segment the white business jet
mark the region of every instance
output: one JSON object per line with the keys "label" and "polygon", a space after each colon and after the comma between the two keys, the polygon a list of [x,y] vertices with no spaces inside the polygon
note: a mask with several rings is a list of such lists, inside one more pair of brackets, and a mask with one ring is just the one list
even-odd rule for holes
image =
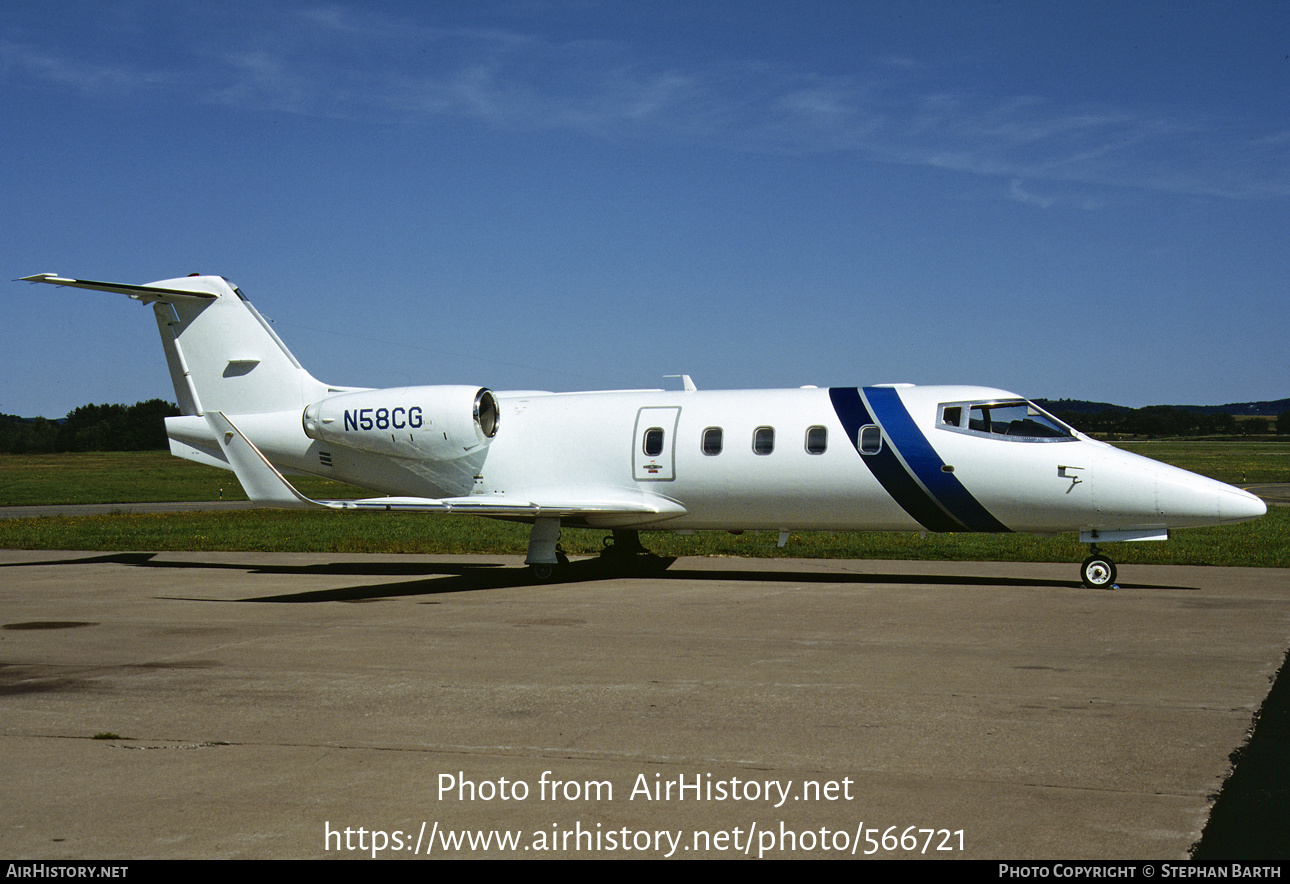
{"label": "white business jet", "polygon": [[[650,559],[638,539],[638,530],[777,530],[782,546],[792,530],[1077,533],[1093,547],[1080,573],[1089,588],[1114,585],[1116,565],[1096,548],[1099,542],[1167,539],[1172,528],[1237,523],[1264,515],[1265,503],[1246,491],[1093,441],[1014,393],[982,387],[893,385],[775,390],[699,391],[686,376],[681,391],[507,392],[472,386],[414,386],[380,389],[329,386],[311,377],[237,287],[220,276],[194,276],[136,285],[69,279],[46,273],[24,280],[121,293],[153,307],[182,415],[165,420],[172,454],[234,471],[250,499],[265,506],[472,514],[532,522],[527,559],[537,579],[549,580],[565,559],[557,544],[563,524],[613,530],[611,552],[625,561]],[[290,485],[283,472],[322,476],[389,495],[361,500],[310,500]]]}

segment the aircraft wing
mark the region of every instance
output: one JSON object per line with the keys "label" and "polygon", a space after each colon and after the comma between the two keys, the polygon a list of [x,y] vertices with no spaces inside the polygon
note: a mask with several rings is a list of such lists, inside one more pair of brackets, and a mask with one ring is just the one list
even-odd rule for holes
{"label": "aircraft wing", "polygon": [[685,514],[685,508],[671,500],[658,496],[623,498],[612,493],[601,495],[580,491],[575,495],[554,495],[536,500],[503,495],[436,499],[411,497],[387,497],[351,500],[314,500],[301,494],[238,428],[221,412],[208,412],[205,416],[237,478],[252,501],[279,508],[325,508],[398,512],[449,513],[532,518],[537,517],[567,517],[597,515],[650,515],[667,517]]}
{"label": "aircraft wing", "polygon": [[414,512],[430,512],[495,516],[534,517],[569,517],[594,515],[680,515],[687,511],[682,507],[659,497],[656,502],[628,501],[614,501],[607,498],[600,498],[578,501],[554,498],[542,500],[491,495],[487,497],[444,498],[440,499],[397,497],[387,497],[351,500],[334,500],[313,502],[335,509],[349,509]]}

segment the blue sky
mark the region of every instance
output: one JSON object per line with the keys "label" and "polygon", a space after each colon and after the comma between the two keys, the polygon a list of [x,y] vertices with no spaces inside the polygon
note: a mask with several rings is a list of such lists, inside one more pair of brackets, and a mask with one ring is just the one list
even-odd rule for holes
{"label": "blue sky", "polygon": [[[547,2],[134,2],[6,3],[0,15],[0,178],[7,280],[39,272],[136,284],[196,272],[225,275],[241,286],[311,372],[326,382],[371,386],[444,383],[563,390],[677,385],[663,376],[689,372],[701,388],[895,383],[984,383],[1036,397],[1207,404],[1290,396],[1290,2]],[[0,412],[58,417],[77,404],[173,397],[150,312],[122,296],[7,282]]]}

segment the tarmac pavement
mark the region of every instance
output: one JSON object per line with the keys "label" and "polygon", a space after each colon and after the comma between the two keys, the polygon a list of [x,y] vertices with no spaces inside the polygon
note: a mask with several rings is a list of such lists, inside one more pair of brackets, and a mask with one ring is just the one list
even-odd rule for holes
{"label": "tarmac pavement", "polygon": [[411,857],[415,855],[480,857],[918,856],[1027,859],[1186,858],[1290,643],[1290,570],[1129,565],[1117,592],[1079,586],[1075,565],[685,558],[655,576],[611,577],[576,562],[569,582],[533,586],[514,557],[292,554],[0,551],[0,846],[14,859]]}

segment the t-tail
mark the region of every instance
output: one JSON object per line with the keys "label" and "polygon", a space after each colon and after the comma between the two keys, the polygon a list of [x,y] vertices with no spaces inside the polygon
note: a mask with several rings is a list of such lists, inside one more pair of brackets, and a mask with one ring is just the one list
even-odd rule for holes
{"label": "t-tail", "polygon": [[[300,506],[329,503],[305,499],[287,481],[282,472],[308,474],[400,495],[401,507],[444,511],[451,507],[441,502],[470,492],[489,443],[497,429],[498,404],[492,392],[475,386],[402,387],[392,392],[326,385],[306,371],[262,316],[237,287],[221,276],[191,276],[139,285],[65,278],[48,273],[23,278],[27,281],[124,294],[153,308],[181,414],[165,420],[172,455],[233,471],[251,500],[273,506]],[[493,495],[494,509],[531,514],[526,500],[520,508]],[[382,508],[394,506],[382,498]]]}
{"label": "t-tail", "polygon": [[313,378],[301,365],[267,322],[236,286],[221,276],[192,276],[137,285],[68,279],[47,273],[23,278],[28,281],[120,293],[153,307],[179,407],[185,415],[203,415],[208,412],[242,415],[297,410],[328,395],[329,387]]}

